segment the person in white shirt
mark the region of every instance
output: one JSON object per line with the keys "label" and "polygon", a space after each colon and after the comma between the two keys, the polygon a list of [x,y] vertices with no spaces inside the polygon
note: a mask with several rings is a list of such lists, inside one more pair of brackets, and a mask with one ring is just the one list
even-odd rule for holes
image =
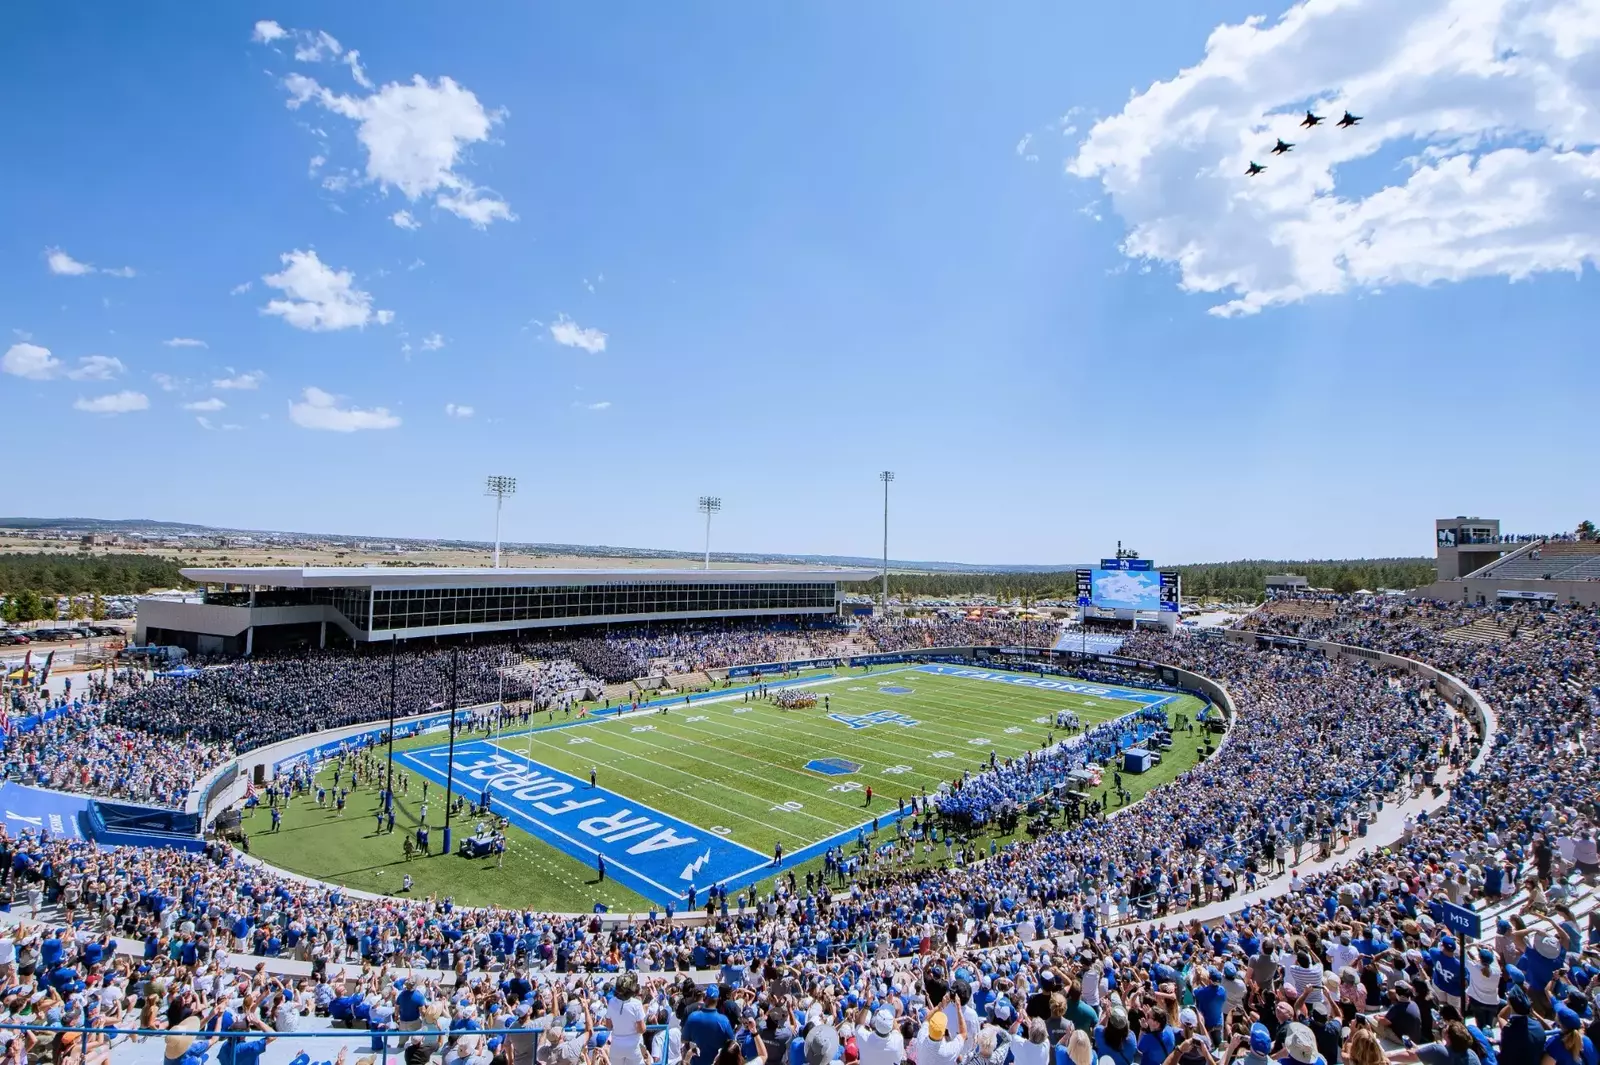
{"label": "person in white shirt", "polygon": [[884,1006],[875,1012],[867,1029],[858,1032],[856,1038],[860,1065],[898,1065],[905,1059],[905,1041],[895,1024],[894,1013]]}
{"label": "person in white shirt", "polygon": [[638,978],[630,973],[625,973],[618,979],[613,996],[606,1006],[606,1022],[611,1031],[611,1060],[614,1065],[642,1065],[641,1051],[645,1029],[645,1010],[638,997]]}
{"label": "person in white shirt", "polygon": [[1051,1047],[1049,1043],[1046,1022],[1038,1018],[1033,1018],[1028,1023],[1026,1038],[1013,1039],[1010,1045],[1013,1065],[1047,1065],[1051,1058]]}
{"label": "person in white shirt", "polygon": [[961,1028],[954,1032],[949,1030],[945,1007],[953,1000],[947,995],[945,1000],[931,1013],[919,1032],[913,1046],[913,1057],[918,1065],[953,1065],[961,1059],[966,1038],[965,1017],[960,1011],[956,1013]]}
{"label": "person in white shirt", "polygon": [[1491,1025],[1500,1012],[1501,1002],[1499,991],[1502,971],[1494,950],[1488,947],[1479,947],[1476,958],[1464,962],[1468,978],[1466,1011],[1469,1017],[1481,1026]]}
{"label": "person in white shirt", "polygon": [[1101,967],[1091,963],[1083,972],[1080,979],[1081,987],[1081,1002],[1097,1010],[1100,1004],[1101,978]]}
{"label": "person in white shirt", "polygon": [[1355,964],[1360,956],[1359,950],[1352,945],[1351,935],[1347,932],[1342,932],[1335,941],[1329,941],[1324,944],[1329,962],[1329,969],[1334,972],[1338,972]]}

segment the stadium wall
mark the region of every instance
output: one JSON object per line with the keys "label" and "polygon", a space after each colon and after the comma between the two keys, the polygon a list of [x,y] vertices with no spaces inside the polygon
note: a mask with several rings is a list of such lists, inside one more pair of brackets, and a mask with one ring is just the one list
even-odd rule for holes
{"label": "stadium wall", "polygon": [[1518,578],[1498,578],[1491,575],[1438,581],[1407,593],[1415,597],[1450,602],[1497,604],[1500,591],[1531,592],[1552,595],[1556,603],[1593,607],[1600,606],[1600,581],[1584,580],[1553,580]]}

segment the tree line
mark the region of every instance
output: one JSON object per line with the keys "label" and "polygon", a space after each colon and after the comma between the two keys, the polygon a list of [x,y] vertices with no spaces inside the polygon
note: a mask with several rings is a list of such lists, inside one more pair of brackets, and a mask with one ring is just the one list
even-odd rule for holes
{"label": "tree line", "polygon": [[91,594],[110,595],[140,594],[157,588],[183,587],[187,585],[175,560],[150,555],[130,554],[111,554],[92,556],[40,553],[0,554],[0,595],[10,596],[29,591],[42,596]]}
{"label": "tree line", "polygon": [[[1291,573],[1306,577],[1311,586],[1349,593],[1361,589],[1411,589],[1434,581],[1435,563],[1428,558],[1386,558],[1382,559],[1283,561],[1253,560],[1161,567],[1181,573],[1183,595],[1231,601],[1258,601],[1265,597],[1265,578],[1269,575]],[[941,573],[889,573],[890,595],[947,598],[966,596],[994,596],[1018,602],[1045,599],[1072,600],[1076,594],[1075,570],[1039,572]],[[881,579],[848,583],[845,590],[875,597],[881,589]]]}

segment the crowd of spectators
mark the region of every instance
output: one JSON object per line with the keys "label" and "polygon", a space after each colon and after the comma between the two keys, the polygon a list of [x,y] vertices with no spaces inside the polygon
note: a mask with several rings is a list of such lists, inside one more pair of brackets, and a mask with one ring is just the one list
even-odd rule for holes
{"label": "crowd of spectators", "polygon": [[[1257,615],[1247,627],[1344,642],[1423,659],[1461,678],[1498,712],[1498,730],[1480,768],[1457,777],[1474,752],[1474,731],[1416,675],[1294,648],[1258,649],[1219,637],[1137,633],[1123,652],[1211,675],[1229,689],[1239,714],[1221,751],[1127,809],[985,855],[962,846],[946,864],[919,871],[899,859],[914,841],[873,839],[836,882],[784,880],[773,894],[712,901],[705,926],[663,921],[607,926],[598,918],[454,907],[448,900],[369,899],[283,877],[232,855],[104,848],[29,831],[0,838],[0,885],[33,913],[46,901],[61,908],[62,920],[0,939],[4,1017],[40,1020],[291,1031],[316,1011],[395,1028],[408,1060],[569,1062],[638,1063],[641,1046],[668,1061],[824,1065],[841,1057],[868,1065],[1068,1065],[1184,1065],[1414,1061],[1442,1065],[1595,1065],[1600,926],[1579,927],[1576,906],[1600,872],[1594,837],[1600,779],[1600,613],[1570,607],[1511,613],[1508,637],[1481,645],[1441,638],[1490,610],[1457,605],[1349,600],[1315,619]],[[1304,853],[1336,853],[1387,803],[1409,798],[1429,775],[1451,790],[1443,807],[1409,824],[1400,842],[1313,877],[1292,870]],[[369,966],[356,987],[237,969],[237,953],[303,957],[321,974],[340,960]],[[1443,931],[1441,904],[1498,902],[1505,916],[1480,954]],[[1250,904],[1203,923],[1184,912],[1241,894]],[[455,972],[458,985],[396,981],[411,966]],[[923,628],[936,644],[976,642],[939,621]],[[143,957],[114,956],[108,934],[144,941]],[[685,983],[673,970],[716,970],[715,991]],[[473,1032],[502,1024],[530,1031],[497,1043]],[[640,1022],[669,1027],[640,1036]]]}
{"label": "crowd of spectators", "polygon": [[0,761],[5,779],[60,790],[172,808],[181,808],[190,790],[200,778],[235,755],[228,741],[208,742],[193,738],[174,739],[103,722],[100,703],[74,699],[54,705],[50,718],[30,730],[10,729],[0,745]]}
{"label": "crowd of spectators", "polygon": [[881,653],[932,647],[1004,645],[1011,646],[1053,647],[1062,634],[1058,622],[999,618],[968,619],[961,616],[939,614],[925,617],[875,616],[864,621],[859,635]]}
{"label": "crowd of spectators", "polygon": [[[387,717],[392,677],[398,717],[408,717],[449,705],[452,695],[463,706],[496,701],[533,701],[541,707],[576,689],[598,692],[603,686],[590,675],[575,647],[565,644],[520,645],[488,642],[452,648],[401,648],[392,655],[385,647],[266,656],[204,669],[183,677],[140,677],[109,701],[106,716],[108,721],[165,736],[192,736],[211,741],[230,740],[242,751],[303,734]],[[523,656],[537,652],[539,665],[529,666]]]}

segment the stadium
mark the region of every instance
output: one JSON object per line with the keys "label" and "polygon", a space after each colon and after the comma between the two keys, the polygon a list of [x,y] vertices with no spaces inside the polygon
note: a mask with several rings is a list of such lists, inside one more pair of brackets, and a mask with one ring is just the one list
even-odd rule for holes
{"label": "stadium", "polygon": [[[194,957],[266,980],[278,1012],[297,1013],[298,990],[332,989],[295,1022],[325,1034],[397,1026],[400,987],[451,1000],[430,1013],[520,1025],[504,979],[576,992],[636,971],[668,997],[679,980],[714,983],[741,969],[803,966],[809,981],[847,991],[863,959],[891,979],[939,953],[975,974],[1018,965],[1017,996],[1051,988],[1044,969],[1122,975],[1138,956],[1176,967],[1196,949],[1175,927],[1213,929],[1208,951],[1232,968],[1264,964],[1248,944],[1282,927],[1319,928],[1331,954],[1352,934],[1436,953],[1415,975],[1445,1009],[1459,990],[1439,942],[1480,943],[1496,973],[1526,972],[1592,951],[1597,927],[1593,742],[1600,624],[1593,607],[1504,586],[1492,600],[1476,591],[1499,567],[1537,553],[1576,568],[1600,554],[1593,539],[1508,537],[1481,520],[1470,535],[1490,557],[1461,563],[1462,533],[1437,536],[1438,580],[1423,596],[1318,593],[1295,581],[1227,625],[1177,627],[1182,582],[1128,551],[1070,575],[1081,595],[1068,621],[861,611],[844,603],[854,572],[188,569],[194,595],[141,600],[136,632],[188,646],[189,662],[169,669],[106,666],[71,686],[37,673],[12,690],[4,787],[11,910],[42,944],[63,922],[94,930],[57,959],[55,981]],[[1009,991],[966,978],[983,1021]],[[333,994],[368,985],[374,965],[405,976],[387,990]],[[1536,990],[1556,1009],[1560,977]],[[1525,757],[1553,741],[1565,759]],[[672,1010],[649,1015],[670,1034]]]}
{"label": "stadium", "polygon": [[1593,505],[1600,252],[1600,0],[1283,0],[1270,4],[856,4],[126,5],[84,0],[6,9],[8,196],[0,197],[4,499],[0,512],[0,1065],[1600,1065],[1600,541]]}

